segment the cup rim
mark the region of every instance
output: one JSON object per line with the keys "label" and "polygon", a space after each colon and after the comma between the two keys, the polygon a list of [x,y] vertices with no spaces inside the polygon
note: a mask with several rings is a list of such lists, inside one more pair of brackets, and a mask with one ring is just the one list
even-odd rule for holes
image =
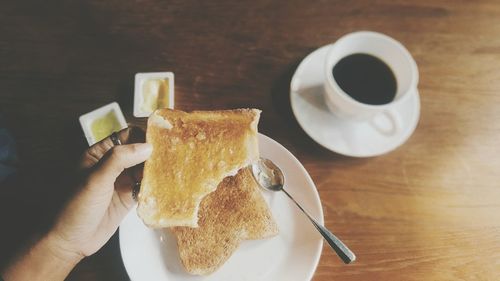
{"label": "cup rim", "polygon": [[[339,95],[344,100],[355,104],[366,109],[384,108],[400,102],[409,96],[412,91],[417,88],[419,77],[418,68],[416,63],[409,51],[405,48],[403,44],[391,37],[382,33],[371,31],[356,31],[344,35],[334,42],[330,46],[326,56],[325,70],[327,83],[329,83]],[[410,66],[412,74],[410,85],[403,95],[386,104],[375,105],[363,103],[356,100],[350,96],[343,90],[339,86],[331,74],[331,69],[335,63],[330,63],[329,59],[335,50],[335,45],[342,41],[351,39],[358,36],[373,36],[388,41],[399,49],[407,60]],[[330,100],[332,94],[326,91],[326,95]]]}

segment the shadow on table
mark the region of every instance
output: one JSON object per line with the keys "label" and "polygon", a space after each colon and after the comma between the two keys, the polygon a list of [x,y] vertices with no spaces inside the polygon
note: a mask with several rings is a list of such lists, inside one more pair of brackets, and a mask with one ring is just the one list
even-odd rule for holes
{"label": "shadow on table", "polygon": [[[0,220],[2,224],[0,238],[0,267],[4,266],[18,251],[27,246],[50,228],[57,214],[67,200],[75,191],[77,178],[75,173],[78,160],[86,146],[77,122],[69,122],[61,129],[67,137],[60,143],[55,143],[49,148],[44,145],[53,140],[45,136],[32,136],[32,143],[19,143],[21,155],[17,172],[4,181],[0,182],[0,197],[2,201],[0,205]],[[25,153],[34,150],[38,153]]]}

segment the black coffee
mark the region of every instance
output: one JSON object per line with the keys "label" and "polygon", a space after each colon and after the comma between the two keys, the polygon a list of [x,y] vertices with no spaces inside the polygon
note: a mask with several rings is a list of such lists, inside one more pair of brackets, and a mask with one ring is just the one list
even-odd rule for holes
{"label": "black coffee", "polygon": [[332,73],[335,80],[342,90],[354,99],[362,103],[374,105],[379,105],[386,104],[392,101],[396,95],[397,85],[396,79],[392,71],[387,64],[377,57],[367,54],[357,53],[342,58],[333,68]]}

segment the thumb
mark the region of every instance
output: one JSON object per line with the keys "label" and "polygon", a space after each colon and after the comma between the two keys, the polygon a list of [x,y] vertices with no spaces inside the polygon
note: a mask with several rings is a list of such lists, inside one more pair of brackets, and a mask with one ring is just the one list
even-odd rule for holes
{"label": "thumb", "polygon": [[100,162],[99,168],[93,175],[95,180],[99,182],[106,182],[113,183],[120,174],[127,168],[129,168],[141,163],[148,159],[152,152],[152,145],[145,143],[137,143],[125,145],[115,146],[109,150]]}

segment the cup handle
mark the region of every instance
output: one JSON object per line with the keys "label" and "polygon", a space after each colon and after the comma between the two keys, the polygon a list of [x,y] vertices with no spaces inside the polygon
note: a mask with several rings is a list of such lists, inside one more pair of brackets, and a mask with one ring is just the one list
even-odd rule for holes
{"label": "cup handle", "polygon": [[[400,122],[400,121],[397,114],[396,114],[392,111],[387,110],[380,113],[378,114],[373,117],[370,122],[370,125],[381,134],[389,137],[394,135],[399,132],[401,127]],[[382,123],[391,124],[388,126],[383,126],[380,124],[383,119],[387,120],[386,121]]]}

